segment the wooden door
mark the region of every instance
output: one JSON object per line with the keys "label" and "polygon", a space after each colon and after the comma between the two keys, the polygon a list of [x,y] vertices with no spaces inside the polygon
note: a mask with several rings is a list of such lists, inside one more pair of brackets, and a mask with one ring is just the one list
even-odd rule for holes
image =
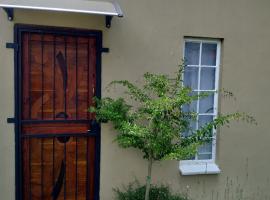
{"label": "wooden door", "polygon": [[60,33],[36,31],[38,32],[25,31],[21,33],[21,74],[20,89],[21,93],[20,103],[21,107],[19,120],[20,127],[19,127],[21,155],[21,191],[21,199],[28,200],[60,200],[64,199],[69,200],[88,200],[97,199],[97,189],[98,169],[96,168],[98,160],[97,147],[97,134],[91,124],[95,117],[87,111],[89,106],[93,105],[92,99],[95,94],[96,88],[97,44],[97,38],[93,36],[82,35],[70,33]]}

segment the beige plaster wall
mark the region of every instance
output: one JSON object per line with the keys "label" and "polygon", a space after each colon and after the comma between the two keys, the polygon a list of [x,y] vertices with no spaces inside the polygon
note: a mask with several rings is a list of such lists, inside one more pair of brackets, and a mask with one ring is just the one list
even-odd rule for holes
{"label": "beige plaster wall", "polygon": [[[189,196],[196,200],[237,200],[241,199],[252,200],[270,199],[269,147],[270,135],[268,129],[270,108],[268,105],[270,101],[269,89],[270,81],[269,51],[270,41],[270,0],[171,0],[167,1],[161,0],[119,0],[126,16],[122,19],[114,18],[111,30],[104,28],[104,17],[90,16],[75,14],[38,12],[34,11],[15,11],[15,22],[7,22],[5,12],[0,11],[0,152],[0,200],[14,200],[15,194],[15,183],[14,126],[6,123],[6,118],[12,116],[14,112],[13,71],[13,51],[5,48],[5,43],[13,39],[13,23],[20,23],[97,29],[103,31],[104,46],[110,48],[110,54],[103,54],[102,76],[103,96],[108,95],[104,89],[107,83],[116,79],[129,79],[136,82],[145,71],[172,73],[181,59],[184,36],[194,36],[218,38],[224,38],[222,46],[221,86],[234,92],[237,98],[236,102],[224,99],[220,100],[220,112],[227,112],[241,110],[254,114],[258,122],[258,126],[252,126],[242,123],[233,123],[230,128],[222,128],[218,138],[218,145],[217,162],[222,170],[222,174],[216,175],[190,176],[181,176],[178,169],[178,162],[172,161],[157,163],[154,167],[154,183],[169,183],[175,191],[188,193]],[[143,181],[146,173],[146,163],[141,158],[140,153],[134,150],[121,150],[113,141],[115,134],[110,125],[102,125],[101,166],[101,200],[112,200],[112,187],[116,187],[129,182],[135,178]]]}

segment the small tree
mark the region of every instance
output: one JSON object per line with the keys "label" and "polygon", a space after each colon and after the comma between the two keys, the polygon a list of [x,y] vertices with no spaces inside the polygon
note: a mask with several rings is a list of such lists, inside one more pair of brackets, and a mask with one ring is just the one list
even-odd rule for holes
{"label": "small tree", "polygon": [[[191,120],[196,119],[196,113],[192,112],[184,112],[182,107],[191,103],[196,100],[207,97],[210,93],[202,93],[195,96],[190,88],[183,86],[182,76],[185,66],[181,64],[175,78],[171,78],[167,75],[159,74],[144,73],[144,85],[140,88],[126,80],[118,81],[113,81],[110,85],[118,84],[124,86],[127,94],[120,98],[114,99],[108,97],[100,99],[95,97],[96,107],[91,107],[89,111],[96,114],[97,121],[102,122],[111,122],[118,133],[116,140],[121,147],[126,148],[132,147],[140,150],[143,154],[143,158],[148,160],[148,172],[146,180],[146,187],[145,200],[149,200],[149,193],[151,185],[152,167],[154,162],[168,159],[175,160],[181,160],[193,157],[196,153],[199,146],[212,140],[212,130],[220,126],[227,124],[232,120],[243,118],[253,122],[253,118],[237,112],[232,114],[220,115],[215,119],[197,130],[191,130],[189,125]],[[193,131],[192,135],[185,137],[182,133],[188,131]],[[134,100],[137,102],[132,106],[127,103],[128,100]]]}

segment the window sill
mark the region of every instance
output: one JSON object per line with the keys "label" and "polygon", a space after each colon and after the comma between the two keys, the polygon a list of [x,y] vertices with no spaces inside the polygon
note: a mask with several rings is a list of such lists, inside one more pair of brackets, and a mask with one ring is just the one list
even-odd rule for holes
{"label": "window sill", "polygon": [[193,161],[189,162],[181,161],[180,160],[179,169],[182,175],[195,175],[212,174],[219,174],[221,171],[217,164],[216,164],[213,162],[199,162]]}

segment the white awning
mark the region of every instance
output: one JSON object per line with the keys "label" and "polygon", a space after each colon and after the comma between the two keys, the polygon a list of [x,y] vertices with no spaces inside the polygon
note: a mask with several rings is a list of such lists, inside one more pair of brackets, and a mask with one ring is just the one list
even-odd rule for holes
{"label": "white awning", "polygon": [[7,12],[9,20],[13,20],[13,9],[27,9],[38,10],[51,11],[68,12],[79,13],[92,14],[109,16],[111,18],[105,19],[110,21],[112,16],[124,17],[122,11],[119,5],[116,1],[110,0],[55,0],[0,0],[0,6]]}

